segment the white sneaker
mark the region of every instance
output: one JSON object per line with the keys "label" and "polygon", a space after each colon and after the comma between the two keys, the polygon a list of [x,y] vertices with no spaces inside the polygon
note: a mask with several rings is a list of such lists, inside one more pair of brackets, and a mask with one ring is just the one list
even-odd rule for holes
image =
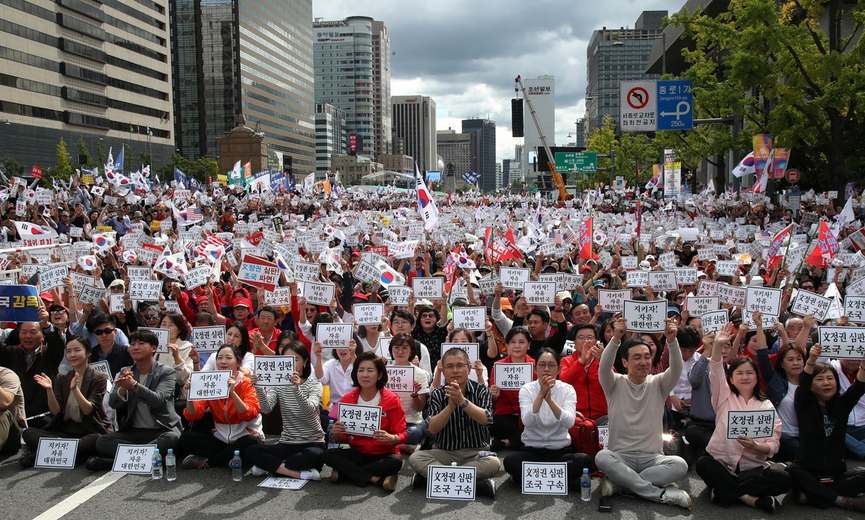
{"label": "white sneaker", "polygon": [[263,469],[256,466],[252,466],[250,470],[250,474],[255,477],[265,476],[269,474],[266,470]]}
{"label": "white sneaker", "polygon": [[301,471],[298,477],[302,480],[318,481],[322,479],[321,478],[319,471],[314,469],[308,469],[310,470]]}
{"label": "white sneaker", "polygon": [[609,497],[615,495],[618,491],[616,485],[606,477],[603,477],[601,480],[599,490],[600,488],[600,497]]}
{"label": "white sneaker", "polygon": [[691,496],[684,490],[673,487],[667,487],[663,491],[659,501],[664,504],[675,505],[685,509],[691,510],[693,506],[693,502]]}

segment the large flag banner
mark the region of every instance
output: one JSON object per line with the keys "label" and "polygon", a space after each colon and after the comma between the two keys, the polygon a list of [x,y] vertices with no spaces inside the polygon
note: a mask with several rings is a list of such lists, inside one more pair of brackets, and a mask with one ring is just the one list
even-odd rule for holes
{"label": "large flag banner", "polygon": [[5,322],[39,322],[40,300],[37,287],[32,285],[2,285],[0,288],[0,321]]}
{"label": "large flag banner", "polygon": [[813,249],[805,260],[808,264],[818,268],[824,268],[828,266],[830,261],[834,258],[839,249],[839,244],[836,238],[831,231],[829,225],[826,221],[821,221],[819,225],[818,238],[815,240]]}
{"label": "large flag banner", "polygon": [[438,210],[434,200],[426,185],[426,184],[420,173],[416,163],[416,186],[418,209],[424,221],[424,228],[429,231],[435,228],[438,223]]}
{"label": "large flag banner", "polygon": [[792,223],[776,233],[771,240],[767,253],[768,266],[770,270],[780,264],[783,256],[780,251],[786,239],[792,240],[792,234],[796,224]]}
{"label": "large flag banner", "polygon": [[757,134],[752,137],[754,159],[755,161],[755,172],[758,176],[766,170],[768,161],[772,147],[772,137],[768,134]]}
{"label": "large flag banner", "polygon": [[234,165],[228,176],[228,186],[243,186],[243,176],[241,162],[239,159]]}
{"label": "large flag banner", "polygon": [[732,171],[732,173],[735,177],[740,178],[750,174],[755,174],[755,158],[753,152],[749,152],[739,163]]}
{"label": "large flag banner", "polygon": [[579,257],[583,260],[587,260],[592,258],[592,247],[593,225],[593,220],[591,216],[580,224],[578,235],[579,239]]}
{"label": "large flag banner", "polygon": [[115,162],[113,168],[114,172],[124,172],[124,163],[125,145],[123,145],[120,152],[115,159]]}
{"label": "large flag banner", "polygon": [[771,157],[767,164],[767,169],[770,179],[780,179],[784,178],[789,161],[790,155],[790,150],[776,147],[770,153]]}

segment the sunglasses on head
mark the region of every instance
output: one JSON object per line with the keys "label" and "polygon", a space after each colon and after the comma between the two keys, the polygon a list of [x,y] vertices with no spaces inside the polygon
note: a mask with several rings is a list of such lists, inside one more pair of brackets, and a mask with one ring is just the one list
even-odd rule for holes
{"label": "sunglasses on head", "polygon": [[95,335],[99,336],[111,334],[116,329],[112,328],[107,328],[103,329],[98,329],[93,332]]}

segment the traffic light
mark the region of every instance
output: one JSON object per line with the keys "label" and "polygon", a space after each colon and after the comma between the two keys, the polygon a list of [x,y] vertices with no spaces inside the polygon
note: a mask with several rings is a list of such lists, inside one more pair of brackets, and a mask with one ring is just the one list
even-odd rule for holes
{"label": "traffic light", "polygon": [[514,98],[512,101],[512,137],[524,137],[523,120],[523,100],[520,98]]}

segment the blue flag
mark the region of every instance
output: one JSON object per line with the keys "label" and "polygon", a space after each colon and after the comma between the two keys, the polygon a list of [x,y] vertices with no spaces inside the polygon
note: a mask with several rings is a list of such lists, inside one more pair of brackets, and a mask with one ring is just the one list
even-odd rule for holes
{"label": "blue flag", "polygon": [[116,172],[123,172],[124,158],[125,145],[123,145],[120,152],[118,154],[115,159],[114,170]]}
{"label": "blue flag", "polygon": [[188,179],[184,172],[178,168],[175,167],[174,174],[174,179],[178,185],[182,185],[184,187],[188,187]]}

